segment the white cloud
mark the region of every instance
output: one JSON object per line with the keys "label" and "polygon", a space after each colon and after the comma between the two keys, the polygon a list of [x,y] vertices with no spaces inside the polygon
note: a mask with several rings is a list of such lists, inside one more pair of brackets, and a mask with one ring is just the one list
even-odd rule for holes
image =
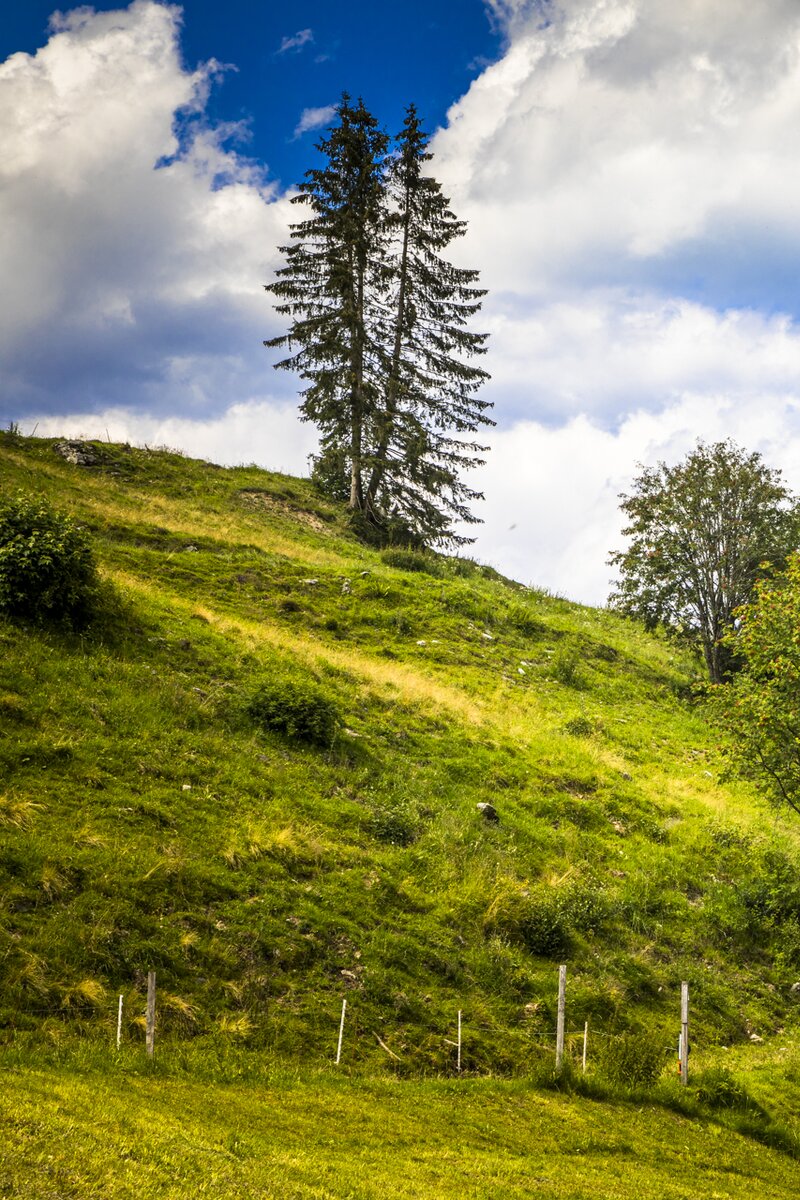
{"label": "white cloud", "polygon": [[783,469],[787,482],[800,485],[800,440],[796,435],[800,405],[797,396],[764,395],[753,408],[740,406],[723,395],[690,395],[660,412],[635,411],[625,416],[616,430],[603,429],[581,414],[557,428],[526,420],[493,435],[491,452],[478,480],[488,499],[475,510],[486,520],[470,553],[491,563],[512,577],[588,603],[603,604],[609,594],[612,571],[606,564],[609,551],[622,547],[619,493],[628,490],[640,464],[654,466],[658,461],[677,462],[692,449],[698,438],[711,442],[729,438],[762,454],[769,464]]}
{"label": "white cloud", "polygon": [[278,54],[282,54],[292,51],[298,51],[308,44],[314,41],[313,31],[309,28],[304,28],[293,35],[284,37],[277,52]]}
{"label": "white cloud", "polygon": [[237,395],[254,394],[270,374],[269,359],[260,342],[276,327],[262,287],[278,261],[276,247],[285,236],[288,202],[276,196],[253,165],[224,147],[222,135],[201,120],[214,62],[189,72],[182,67],[178,47],[179,9],[138,0],[125,11],[99,13],[81,8],[58,19],[57,31],[36,55],[14,54],[0,68],[0,274],[4,287],[0,333],[0,394],[10,415],[57,410],[74,412],[114,404],[155,412],[213,413]]}
{"label": "white cloud", "polygon": [[800,271],[800,164],[793,149],[800,117],[800,9],[794,0],[688,0],[678,5],[659,0],[487,0],[508,38],[507,53],[472,84],[434,140],[435,170],[470,229],[458,252],[464,265],[479,266],[490,293],[481,318],[492,339],[486,365],[494,377],[484,394],[494,399],[499,426],[488,465],[475,479],[487,496],[476,551],[518,577],[594,602],[607,594],[605,556],[618,539],[617,493],[630,481],[636,461],[678,460],[699,438],[733,437],[786,469],[788,483],[800,492],[800,307],[795,281]]}
{"label": "white cloud", "polygon": [[664,270],[670,259],[706,239],[718,257],[734,249],[742,272],[757,267],[764,233],[790,245],[795,259],[800,253],[800,164],[792,149],[800,115],[800,7],[792,0],[768,0],[756,6],[746,0],[692,0],[677,7],[660,0],[573,0],[548,7],[551,23],[542,23],[542,5],[515,6],[509,50],[501,61],[486,70],[449,113],[449,125],[436,139],[437,168],[472,224],[472,243],[482,248],[488,285],[499,290],[522,289],[535,296],[596,281],[634,283]]}
{"label": "white cloud", "polygon": [[[217,417],[205,420],[176,416],[154,416],[131,410],[112,407],[102,411],[42,417],[35,423],[36,435],[44,437],[89,438],[134,444],[179,449],[191,455],[227,465],[255,462],[270,469],[297,475],[308,474],[308,456],[317,449],[317,439],[312,427],[297,420],[296,404],[277,401],[273,398],[255,398],[234,405]],[[30,433],[26,423],[21,432]]]}
{"label": "white cloud", "polygon": [[329,105],[320,107],[312,107],[303,109],[293,135],[295,139],[310,131],[329,125],[336,112],[336,105]]}

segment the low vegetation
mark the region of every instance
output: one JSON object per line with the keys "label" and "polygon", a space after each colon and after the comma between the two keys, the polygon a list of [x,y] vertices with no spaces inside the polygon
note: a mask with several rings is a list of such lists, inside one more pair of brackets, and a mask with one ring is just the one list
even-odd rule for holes
{"label": "low vegetation", "polygon": [[[9,609],[0,618],[0,1025],[4,1069],[16,1073],[5,1103],[13,1136],[7,1177],[22,1196],[25,1172],[51,1161],[54,1195],[89,1195],[111,1138],[119,1150],[113,1195],[124,1195],[134,1177],[160,1195],[184,1195],[202,1170],[209,1196],[241,1195],[243,1186],[285,1196],[439,1195],[466,1188],[459,1161],[469,1155],[475,1195],[517,1195],[541,1176],[554,1196],[705,1195],[674,1181],[689,1160],[720,1195],[785,1195],[795,1186],[788,1069],[769,1098],[751,1084],[751,1061],[788,1043],[800,1001],[800,854],[795,826],[740,783],[722,781],[716,743],[691,695],[700,664],[616,614],[571,604],[471,561],[409,550],[375,550],[356,540],[343,511],[304,482],[246,467],[227,471],[168,452],[95,444],[84,466],[64,461],[47,440],[0,436],[0,480],[5,497],[36,492],[89,539],[102,587],[89,622],[67,625]],[[706,1089],[675,1100],[673,1077],[681,979],[691,982],[693,1071]],[[385,1190],[371,1135],[337,1145],[334,1130],[374,1118],[412,1165]],[[567,1067],[551,1092],[558,963],[568,963]],[[143,1061],[144,994],[148,969],[159,978],[156,1066]],[[341,1079],[330,1074],[343,998],[348,1000]],[[570,1172],[557,1178],[554,1155],[569,1112]],[[454,1079],[457,1012],[463,1013],[463,1079]],[[454,1105],[465,1120],[451,1148],[442,1130]],[[88,1103],[101,1094],[104,1126],[91,1129]],[[114,1060],[118,996],[123,996],[122,1050]],[[588,1076],[579,1070],[585,1022],[589,1024]],[[643,1115],[621,1103],[629,1095],[649,1096]],[[63,1139],[62,1106],[69,1105],[74,1139]],[[286,1122],[269,1125],[277,1088]]]}

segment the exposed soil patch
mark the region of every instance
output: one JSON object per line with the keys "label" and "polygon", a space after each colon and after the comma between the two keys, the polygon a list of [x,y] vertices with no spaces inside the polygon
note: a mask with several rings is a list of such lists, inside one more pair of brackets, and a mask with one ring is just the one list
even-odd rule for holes
{"label": "exposed soil patch", "polygon": [[305,509],[297,507],[262,490],[256,489],[242,489],[238,494],[238,498],[247,508],[263,510],[291,518],[318,532],[325,532],[327,528],[325,521],[318,515]]}

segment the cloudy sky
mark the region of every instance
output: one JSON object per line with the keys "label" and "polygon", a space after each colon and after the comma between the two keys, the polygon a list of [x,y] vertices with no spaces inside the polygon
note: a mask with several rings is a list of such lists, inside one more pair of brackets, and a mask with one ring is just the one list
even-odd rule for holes
{"label": "cloudy sky", "polygon": [[589,602],[603,602],[608,590],[607,552],[619,543],[617,494],[629,486],[638,462],[677,461],[697,440],[731,437],[784,469],[788,484],[800,491],[800,162],[795,151],[800,115],[800,4],[795,0],[395,0],[351,3],[187,0],[182,8],[149,0],[55,13],[41,0],[13,0],[0,33],[0,417],[43,434],[84,434],[175,446],[224,462],[252,461],[302,474],[316,439],[296,418],[297,381],[272,370],[261,340],[281,330],[261,286],[279,263],[293,186],[315,159],[314,144],[343,88],[360,94],[392,132],[413,99],[434,133],[434,170],[470,229],[456,251],[461,264],[479,268],[489,293],[478,327],[491,333],[487,391],[498,423],[487,466],[471,480],[487,494],[475,554],[519,579]]}

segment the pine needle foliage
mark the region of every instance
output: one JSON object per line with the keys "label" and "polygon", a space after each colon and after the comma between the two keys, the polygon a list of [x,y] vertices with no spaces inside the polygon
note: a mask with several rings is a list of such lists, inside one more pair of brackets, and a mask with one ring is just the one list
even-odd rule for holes
{"label": "pine needle foliage", "polygon": [[331,497],[348,499],[350,510],[385,537],[451,547],[471,541],[455,532],[453,522],[476,523],[468,504],[482,496],[463,481],[462,472],[479,464],[486,448],[469,437],[492,422],[487,414],[490,404],[475,395],[489,375],[469,360],[485,352],[486,337],[467,328],[486,292],[476,286],[479,272],[455,266],[443,256],[450,244],[465,233],[466,223],[456,218],[437,181],[424,171],[432,157],[414,105],[410,105],[393,150],[360,99],[355,106],[345,94],[337,109],[337,123],[317,147],[327,157],[326,167],[309,171],[294,202],[310,206],[313,216],[291,226],[293,244],[281,248],[287,262],[267,289],[277,297],[276,311],[290,318],[290,331],[264,344],[294,350],[275,367],[298,372],[309,385],[302,394],[301,414],[320,428],[321,452],[315,464],[315,479]]}

